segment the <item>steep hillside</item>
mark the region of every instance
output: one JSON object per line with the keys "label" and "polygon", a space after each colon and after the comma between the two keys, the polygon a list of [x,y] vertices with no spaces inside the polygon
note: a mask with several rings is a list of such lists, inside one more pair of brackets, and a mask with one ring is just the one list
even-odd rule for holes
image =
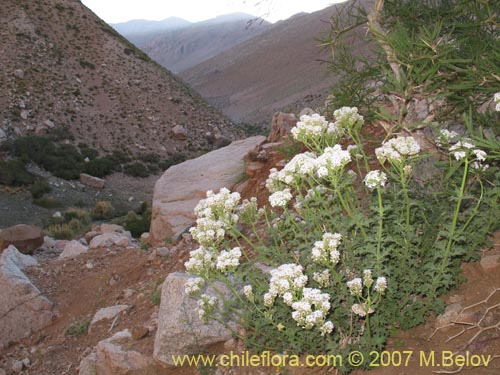
{"label": "steep hillside", "polygon": [[[328,88],[335,84],[337,78],[327,74],[326,64],[319,63],[328,56],[321,52],[315,39],[324,35],[329,29],[328,18],[335,14],[336,5],[311,14],[300,14],[275,24],[267,31],[218,55],[211,59],[180,73],[181,77],[189,83],[208,100],[220,108],[223,112],[234,120],[250,122],[267,122],[274,111],[284,108],[289,111],[300,110],[304,106],[315,106],[321,104],[327,95]],[[363,48],[354,41],[353,48]]]}
{"label": "steep hillside", "polygon": [[[32,133],[42,134],[48,131],[67,130],[75,143],[81,142],[105,152],[120,149],[140,153],[154,152],[164,156],[167,152],[185,152],[190,155],[214,148],[213,140],[207,140],[205,133],[209,131],[226,139],[236,138],[239,134],[230,121],[174,76],[152,61],[76,0],[3,0],[0,9],[1,70],[0,75],[0,138],[12,137]],[[173,136],[172,129],[177,125],[177,137]]]}
{"label": "steep hillside", "polygon": [[205,21],[192,24],[188,27],[166,28],[162,30],[148,31],[154,24],[145,24],[142,31],[137,30],[132,32],[128,31],[121,32],[125,37],[146,53],[150,57],[161,65],[175,73],[185,70],[219,54],[224,51],[269,29],[270,24],[264,21],[255,21],[255,17],[244,13],[233,13]]}

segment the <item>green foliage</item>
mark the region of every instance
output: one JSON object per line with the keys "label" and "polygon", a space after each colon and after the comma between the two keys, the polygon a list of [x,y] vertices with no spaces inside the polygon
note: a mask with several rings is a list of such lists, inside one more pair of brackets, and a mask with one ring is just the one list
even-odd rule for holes
{"label": "green foliage", "polygon": [[43,197],[33,199],[33,204],[34,204],[47,209],[59,208],[64,206],[64,203],[56,198],[52,196],[41,196]]}
{"label": "green foliage", "polygon": [[24,163],[18,160],[14,160],[4,161],[0,160],[0,184],[11,186],[24,186],[33,183],[34,177],[26,169]]}
{"label": "green foliage", "polygon": [[91,160],[83,165],[83,171],[88,174],[94,176],[102,178],[112,173],[116,168],[117,164],[115,164],[112,158],[108,157],[103,157],[97,158]]}
{"label": "green foliage", "polygon": [[[495,72],[500,71],[500,46],[498,42],[500,35],[496,19],[500,11],[500,6],[497,1],[429,0],[386,0],[379,14],[357,2],[347,3],[331,20],[332,29],[329,35],[319,39],[324,48],[332,51],[331,70],[340,77],[340,82],[333,87],[331,106],[337,108],[348,105],[360,107],[367,118],[379,117],[387,118],[381,109],[374,106],[374,101],[382,95],[398,99],[392,101],[397,125],[409,126],[412,119],[407,116],[414,99],[445,100],[434,109],[435,120],[456,119],[471,106],[475,112],[495,92],[500,91],[500,82]],[[359,31],[361,26],[368,24],[368,33]]]}
{"label": "green foliage", "polygon": [[91,220],[91,216],[87,210],[74,208],[70,208],[63,213],[60,217],[52,217],[46,229],[47,232],[53,237],[59,239],[65,239],[70,240],[90,229]]}
{"label": "green foliage", "polygon": [[73,322],[66,328],[65,333],[66,336],[79,337],[83,336],[83,335],[87,334],[90,323],[91,322],[87,319],[83,319],[85,320],[77,320]]}
{"label": "green foliage", "polygon": [[35,199],[41,198],[43,195],[51,192],[51,187],[46,181],[42,180],[36,180],[30,188],[31,196]]}
{"label": "green foliage", "polygon": [[150,173],[148,169],[143,163],[138,162],[134,162],[124,166],[124,173],[133,177],[143,177],[141,178],[147,177],[151,174]]}
{"label": "green foliage", "polygon": [[123,221],[125,229],[131,232],[131,233],[135,238],[139,238],[144,232],[149,232],[151,220],[151,208],[148,207],[145,211],[139,214],[133,211],[129,211],[125,217]]}
{"label": "green foliage", "polygon": [[110,219],[113,217],[114,211],[111,202],[107,201],[98,201],[92,210],[91,215],[94,220],[101,220]]}

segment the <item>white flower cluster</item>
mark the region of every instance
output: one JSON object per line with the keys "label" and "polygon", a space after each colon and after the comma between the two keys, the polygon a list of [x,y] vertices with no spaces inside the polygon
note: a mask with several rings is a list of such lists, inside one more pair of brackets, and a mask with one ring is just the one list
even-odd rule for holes
{"label": "white flower cluster", "polygon": [[321,290],[314,288],[303,288],[302,293],[302,297],[299,301],[293,302],[291,306],[294,311],[292,313],[292,318],[296,321],[298,326],[309,330],[315,326],[324,326],[326,316],[330,309],[331,305],[329,301],[330,297],[329,293],[321,293]]}
{"label": "white flower cluster", "polygon": [[441,129],[435,141],[438,146],[442,147],[454,143],[459,135],[454,131],[450,131],[446,129]]}
{"label": "white flower cluster", "polygon": [[321,287],[326,287],[331,286],[331,275],[329,270],[327,269],[326,269],[321,272],[314,272],[313,275],[313,280],[317,282]]}
{"label": "white flower cluster", "polygon": [[343,134],[343,130],[334,123],[328,122],[325,117],[318,114],[313,114],[311,115],[305,115],[301,116],[295,127],[291,129],[292,136],[297,140],[307,145],[311,142],[316,142],[329,136],[332,136],[339,139]]}
{"label": "white flower cluster", "polygon": [[333,112],[336,121],[335,122],[336,127],[341,130],[354,128],[358,125],[362,125],[364,122],[363,116],[359,115],[357,107],[343,107]]}
{"label": "white flower cluster", "polygon": [[346,165],[351,161],[351,156],[348,150],[342,150],[341,146],[337,144],[336,146],[330,147],[325,148],[323,154],[318,157],[315,162],[315,166],[316,176],[321,179],[326,178],[331,175],[337,174],[339,171],[343,170]]}
{"label": "white flower cluster", "polygon": [[374,312],[374,309],[370,307],[369,309],[368,306],[366,303],[356,304],[358,303],[354,304],[353,304],[351,308],[352,312],[359,316],[364,317],[368,314],[370,314]]}
{"label": "white flower cluster", "polygon": [[253,289],[252,285],[245,285],[243,289],[243,293],[248,300],[252,301],[254,300],[254,296]]}
{"label": "white flower cluster", "polygon": [[285,188],[284,190],[280,190],[275,192],[269,196],[269,201],[272,207],[285,207],[292,198],[292,196],[291,192],[289,188]]}
{"label": "white flower cluster", "polygon": [[340,258],[340,254],[337,249],[340,244],[342,237],[339,233],[331,234],[333,233],[324,233],[321,241],[316,241],[312,250],[312,260],[317,263],[325,265],[331,264],[335,265],[339,262]]}
{"label": "white flower cluster", "polygon": [[306,284],[308,280],[307,276],[303,274],[303,270],[302,266],[295,264],[284,264],[275,269],[270,270],[271,275],[269,292],[264,295],[264,303],[267,307],[273,305],[277,296],[282,296],[285,303],[290,306],[293,302],[294,294],[298,294]]}
{"label": "white flower cluster", "polygon": [[308,152],[298,154],[287,163],[283,169],[279,171],[275,168],[270,169],[270,174],[266,182],[267,189],[271,192],[281,191],[285,186],[289,186],[303,179],[314,175],[321,179],[326,178],[333,175],[337,175],[351,160],[350,152],[342,149],[341,145],[337,144],[332,147],[326,147],[321,155],[317,157],[314,153]]}
{"label": "white flower cluster", "polygon": [[210,270],[215,267],[215,261],[216,255],[215,251],[204,247],[205,246],[200,246],[199,248],[194,250],[190,251],[190,259],[184,263],[186,269],[189,273],[196,274],[201,274]]}
{"label": "white flower cluster", "polygon": [[363,271],[363,279],[359,278],[355,278],[347,282],[347,285],[350,291],[351,295],[358,297],[362,297],[363,285],[367,288],[371,288],[372,285],[374,285],[374,289],[378,294],[383,294],[387,288],[387,281],[385,277],[378,277],[374,284],[373,280],[372,271],[368,269]]}
{"label": "white flower cluster", "polygon": [[220,252],[220,253],[217,257],[216,266],[217,270],[224,272],[226,271],[233,270],[240,264],[239,259],[242,255],[241,251],[239,247],[235,247],[229,251],[224,250]]}
{"label": "white flower cluster", "polygon": [[387,141],[383,143],[381,147],[377,148],[375,151],[377,157],[381,164],[384,164],[387,160],[392,164],[400,164],[405,163],[407,159],[418,154],[421,150],[419,145],[415,138],[411,137],[398,136]]}
{"label": "white flower cluster", "polygon": [[270,174],[266,182],[267,189],[271,192],[275,192],[280,190],[285,186],[290,185],[297,181],[314,173],[316,155],[310,152],[304,152],[296,155],[286,164],[284,168],[279,171],[275,168],[270,169]]}
{"label": "white flower cluster", "polygon": [[199,292],[204,285],[205,283],[204,279],[200,277],[194,277],[196,278],[191,278],[186,282],[185,287],[185,293],[189,296],[191,296]]}
{"label": "white flower cluster", "polygon": [[500,112],[500,92],[498,92],[494,94],[494,102],[496,103],[495,110],[496,111]]}
{"label": "white flower cluster", "polygon": [[191,228],[190,232],[195,240],[199,242],[201,245],[208,246],[218,242],[224,238],[226,229],[230,226],[238,221],[238,216],[236,213],[240,199],[240,194],[236,192],[232,193],[226,188],[222,188],[216,195],[213,191],[207,191],[207,198],[200,201],[195,208],[195,213],[197,216],[196,227]]}
{"label": "white flower cluster", "polygon": [[197,310],[200,320],[205,321],[206,319],[206,315],[212,312],[216,306],[218,301],[216,297],[210,296],[211,295],[202,294],[200,299],[197,302],[198,306]]}
{"label": "white flower cluster", "polygon": [[387,177],[385,173],[379,170],[373,170],[368,173],[365,177],[364,182],[367,187],[372,190],[373,189],[380,187],[384,187],[387,180]]}
{"label": "white flower cluster", "polygon": [[251,223],[256,221],[259,214],[259,210],[256,197],[252,197],[250,200],[246,199],[238,206],[237,211],[241,222],[246,223]]}

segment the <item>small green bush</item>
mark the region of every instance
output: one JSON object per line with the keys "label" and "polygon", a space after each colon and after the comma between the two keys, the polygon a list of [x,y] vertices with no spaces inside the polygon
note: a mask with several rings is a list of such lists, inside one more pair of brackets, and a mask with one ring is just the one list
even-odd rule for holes
{"label": "small green bush", "polygon": [[130,231],[132,235],[136,238],[140,237],[143,233],[148,232],[150,228],[151,216],[151,209],[149,208],[141,215],[139,215],[133,211],[129,211],[124,220],[124,226],[126,230]]}
{"label": "small green bush", "polygon": [[109,219],[113,217],[113,213],[114,211],[111,202],[107,201],[97,201],[91,213],[92,217],[94,220],[98,220]]}
{"label": "small green bush", "polygon": [[87,318],[83,320],[79,321],[78,320],[73,322],[66,328],[65,333],[66,336],[72,336],[79,337],[85,335],[88,331],[89,326],[90,322]]}
{"label": "small green bush", "polygon": [[37,205],[44,208],[49,209],[62,207],[64,206],[63,202],[59,201],[59,200],[52,196],[42,196],[42,197],[34,199],[33,200],[33,204]]}
{"label": "small green bush", "polygon": [[51,192],[51,187],[46,181],[42,180],[38,180],[34,182],[34,184],[30,187],[30,191],[33,198],[36,199],[40,198],[44,195]]}
{"label": "small green bush", "polygon": [[87,163],[84,163],[83,168],[84,172],[93,176],[100,177],[104,177],[112,173],[115,169],[116,165],[113,160],[107,157],[101,157],[103,158],[98,158],[91,160]]}
{"label": "small green bush", "polygon": [[150,173],[147,167],[143,164],[139,162],[134,162],[124,166],[124,172],[128,175],[135,177],[140,177],[142,178],[147,177],[151,174]]}
{"label": "small green bush", "polygon": [[8,161],[0,161],[0,184],[11,186],[22,186],[32,184],[35,178],[26,170],[24,163],[19,160],[10,160]]}

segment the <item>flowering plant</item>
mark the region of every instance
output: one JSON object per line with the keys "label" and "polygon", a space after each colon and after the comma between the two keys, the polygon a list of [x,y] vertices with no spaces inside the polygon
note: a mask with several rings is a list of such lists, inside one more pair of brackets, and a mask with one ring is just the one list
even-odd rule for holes
{"label": "flowering plant", "polygon": [[[205,296],[200,297],[200,316],[217,318],[222,309],[246,329],[245,344],[252,349],[317,353],[381,349],[391,327],[410,327],[422,322],[428,313],[441,311],[444,305],[438,296],[458,283],[459,261],[471,259],[477,246],[484,241],[498,212],[498,190],[485,188],[486,173],[497,174],[497,168],[484,169],[489,155],[468,140],[450,132],[441,132],[435,144],[448,154],[448,162],[435,165],[433,177],[424,182],[415,178],[421,168],[431,168],[416,138],[409,136],[397,136],[386,141],[369,156],[363,149],[362,129],[363,121],[356,108],[345,107],[334,112],[335,122],[328,122],[322,115],[303,116],[291,133],[310,150],[294,156],[281,170],[271,169],[266,185],[269,191],[269,207],[259,208],[255,199],[240,202],[240,196],[223,188],[219,193],[209,192],[196,208],[198,220],[191,232],[201,246],[193,251],[185,265],[188,272],[198,276],[185,286],[188,294],[198,296],[204,281],[214,287],[214,280],[225,283],[233,293],[234,301],[222,304]],[[340,142],[355,144],[348,148],[341,147]],[[362,163],[351,154],[354,147]]]}

